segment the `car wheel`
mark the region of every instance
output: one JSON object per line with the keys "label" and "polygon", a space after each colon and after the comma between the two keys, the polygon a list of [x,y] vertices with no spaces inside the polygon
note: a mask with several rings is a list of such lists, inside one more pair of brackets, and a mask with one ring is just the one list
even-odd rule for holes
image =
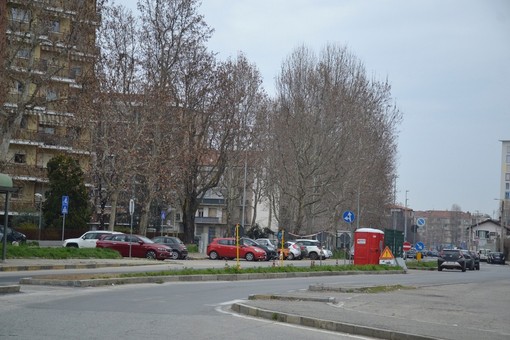
{"label": "car wheel", "polygon": [[442,271],[444,269],[440,266],[438,266],[438,271]]}
{"label": "car wheel", "polygon": [[172,251],[171,259],[175,260],[179,259],[180,256],[178,252],[176,251]]}
{"label": "car wheel", "polygon": [[294,260],[294,256],[293,253],[289,252],[289,256],[288,254],[287,260]]}
{"label": "car wheel", "polygon": [[255,257],[254,257],[253,253],[248,253],[245,255],[245,259],[248,261],[254,261]]}
{"label": "car wheel", "polygon": [[313,252],[309,254],[309,258],[312,260],[317,260],[318,258],[318,254],[314,252]]}
{"label": "car wheel", "polygon": [[156,252],[152,250],[148,250],[150,251],[147,251],[146,256],[147,259],[156,259]]}
{"label": "car wheel", "polygon": [[210,259],[213,260],[219,259],[218,254],[217,252],[213,251],[211,251],[209,255]]}

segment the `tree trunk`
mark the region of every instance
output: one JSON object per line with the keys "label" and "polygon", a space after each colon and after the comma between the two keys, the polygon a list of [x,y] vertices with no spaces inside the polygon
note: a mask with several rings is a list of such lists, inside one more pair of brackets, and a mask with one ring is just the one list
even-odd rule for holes
{"label": "tree trunk", "polygon": [[182,207],[183,214],[184,232],[184,243],[194,243],[195,233],[195,215],[197,208],[197,198],[193,197],[186,198]]}
{"label": "tree trunk", "polygon": [[119,189],[115,189],[112,193],[111,198],[111,206],[110,217],[109,221],[108,230],[113,231],[114,229],[116,217],[116,210],[119,194]]}
{"label": "tree trunk", "polygon": [[139,230],[139,234],[145,236],[147,232],[150,208],[151,201],[147,200],[142,206],[142,210],[140,220]]}

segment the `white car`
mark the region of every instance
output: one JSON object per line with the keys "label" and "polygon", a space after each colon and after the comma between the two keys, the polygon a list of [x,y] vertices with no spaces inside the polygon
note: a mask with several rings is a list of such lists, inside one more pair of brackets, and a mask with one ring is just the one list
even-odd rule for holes
{"label": "white car", "polygon": [[267,238],[259,238],[255,240],[255,241],[260,244],[273,249],[274,250],[276,250],[276,244],[271,240]]}
{"label": "white car", "polygon": [[97,240],[103,235],[108,234],[123,234],[120,232],[111,231],[103,230],[98,230],[94,231],[89,231],[85,233],[79,238],[66,239],[63,243],[63,247],[86,248],[95,248]]}
{"label": "white car", "polygon": [[326,257],[321,244],[320,241],[311,239],[299,239],[295,240],[295,242],[301,245],[305,246],[308,254],[308,257],[312,260],[316,260],[320,258],[324,259],[328,257]]}

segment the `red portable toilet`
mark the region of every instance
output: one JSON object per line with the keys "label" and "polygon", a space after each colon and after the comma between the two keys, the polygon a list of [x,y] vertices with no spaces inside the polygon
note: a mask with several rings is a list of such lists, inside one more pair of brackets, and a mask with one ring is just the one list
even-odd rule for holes
{"label": "red portable toilet", "polygon": [[372,228],[360,228],[355,231],[354,238],[354,265],[379,264],[380,256],[384,246],[384,232],[380,230]]}

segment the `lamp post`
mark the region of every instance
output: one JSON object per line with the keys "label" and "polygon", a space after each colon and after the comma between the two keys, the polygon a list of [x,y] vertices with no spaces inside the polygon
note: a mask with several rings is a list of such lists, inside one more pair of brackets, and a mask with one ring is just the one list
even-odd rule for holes
{"label": "lamp post", "polygon": [[405,201],[404,218],[404,240],[407,241],[407,203],[408,201],[407,194],[409,191],[410,190],[406,190],[405,193]]}
{"label": "lamp post", "polygon": [[38,240],[40,243],[41,239],[41,235],[42,219],[42,211],[43,195],[40,193],[35,193],[35,197],[38,204],[39,209],[38,228]]}

